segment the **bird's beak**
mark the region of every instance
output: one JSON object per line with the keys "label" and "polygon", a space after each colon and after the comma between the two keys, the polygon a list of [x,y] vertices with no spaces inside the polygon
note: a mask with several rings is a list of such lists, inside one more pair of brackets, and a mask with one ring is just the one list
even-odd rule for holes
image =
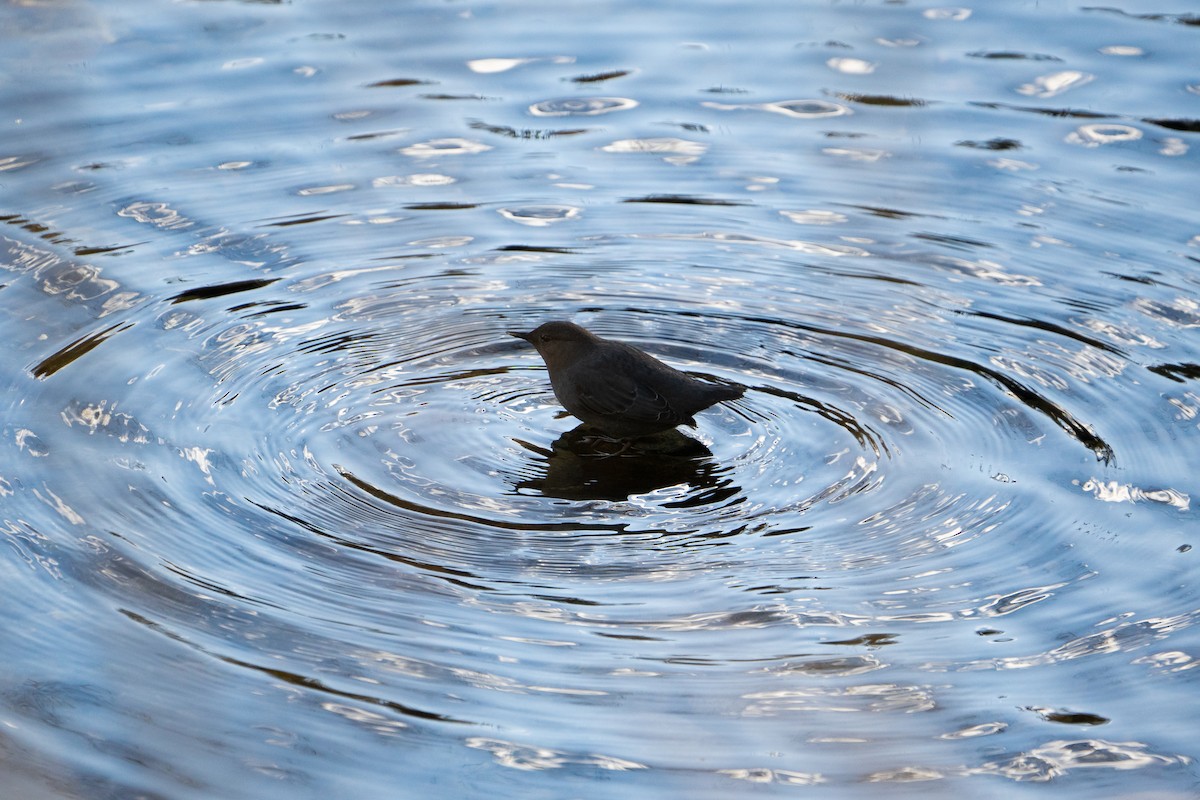
{"label": "bird's beak", "polygon": [[530,333],[524,333],[513,331],[508,331],[508,335],[527,341],[529,341]]}

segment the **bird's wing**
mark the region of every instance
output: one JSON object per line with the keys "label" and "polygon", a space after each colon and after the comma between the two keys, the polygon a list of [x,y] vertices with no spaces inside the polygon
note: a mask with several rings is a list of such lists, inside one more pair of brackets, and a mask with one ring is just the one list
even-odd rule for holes
{"label": "bird's wing", "polygon": [[614,371],[609,373],[604,381],[590,381],[586,391],[579,391],[579,401],[592,413],[606,417],[618,418],[632,422],[651,424],[678,424],[682,420],[661,395],[645,382]]}

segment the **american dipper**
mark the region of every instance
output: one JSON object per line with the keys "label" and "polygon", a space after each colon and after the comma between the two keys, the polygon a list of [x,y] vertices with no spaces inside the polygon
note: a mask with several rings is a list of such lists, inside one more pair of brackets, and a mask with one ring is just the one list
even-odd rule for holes
{"label": "american dipper", "polygon": [[569,413],[605,433],[616,438],[636,438],[668,430],[682,424],[695,426],[694,414],[718,402],[738,399],[745,389],[699,381],[667,365],[633,346],[599,337],[572,322],[550,321],[527,333],[509,331],[510,335],[525,340],[535,347],[545,362],[555,396]]}

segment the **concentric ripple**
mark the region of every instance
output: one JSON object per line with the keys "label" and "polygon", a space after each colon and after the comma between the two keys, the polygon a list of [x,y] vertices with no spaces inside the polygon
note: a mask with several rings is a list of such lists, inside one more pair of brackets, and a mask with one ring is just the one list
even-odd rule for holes
{"label": "concentric ripple", "polygon": [[638,106],[638,101],[629,98],[611,97],[569,97],[541,101],[530,106],[529,111],[535,116],[593,116],[632,109]]}
{"label": "concentric ripple", "polygon": [[[270,295],[214,330],[182,304],[160,317],[166,329],[194,329],[203,346],[201,362],[217,382],[213,402],[227,416],[257,405],[272,410],[258,439],[231,441],[221,457],[240,464],[241,478],[226,486],[213,470],[217,491],[350,546],[402,557],[434,575],[470,576],[484,584],[522,579],[533,562],[542,577],[588,564],[606,574],[630,576],[659,565],[676,573],[712,568],[704,550],[740,537],[765,586],[782,586],[794,571],[797,546],[814,574],[927,558],[931,548],[962,545],[994,528],[1012,509],[993,492],[1014,480],[1010,455],[1056,428],[1096,451],[1096,436],[1037,390],[993,368],[907,341],[905,330],[940,319],[917,301],[887,310],[859,332],[825,311],[820,297],[782,292],[750,313],[737,300],[706,316],[679,312],[677,303],[707,281],[703,271],[649,288],[636,283],[636,265],[610,272],[611,286],[630,309],[569,315],[600,333],[632,342],[697,375],[747,386],[744,399],[703,412],[698,430],[681,433],[682,450],[628,453],[596,446],[562,417],[537,354],[504,332],[534,326],[549,314],[512,313],[509,292],[537,275],[539,257],[446,269],[407,267],[393,279],[375,269],[259,287]],[[958,436],[991,430],[992,442],[975,441],[976,454],[959,452]],[[518,542],[533,561],[498,557]],[[962,484],[962,470],[978,459],[979,479]],[[788,565],[783,576],[766,566],[776,555]],[[948,486],[940,474],[949,468],[960,476]],[[819,547],[802,533],[822,529]],[[502,265],[504,279],[486,277]]]}

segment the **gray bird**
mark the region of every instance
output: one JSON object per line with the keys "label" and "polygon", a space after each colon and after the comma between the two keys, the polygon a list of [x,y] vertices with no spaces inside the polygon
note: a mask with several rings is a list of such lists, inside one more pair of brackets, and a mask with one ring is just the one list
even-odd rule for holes
{"label": "gray bird", "polygon": [[509,331],[510,335],[525,340],[535,347],[545,362],[555,396],[569,413],[610,436],[623,439],[642,437],[671,429],[682,424],[695,427],[694,414],[718,402],[737,399],[743,395],[744,388],[708,383],[694,379],[630,345],[602,338],[573,323],[552,320],[527,333]]}

